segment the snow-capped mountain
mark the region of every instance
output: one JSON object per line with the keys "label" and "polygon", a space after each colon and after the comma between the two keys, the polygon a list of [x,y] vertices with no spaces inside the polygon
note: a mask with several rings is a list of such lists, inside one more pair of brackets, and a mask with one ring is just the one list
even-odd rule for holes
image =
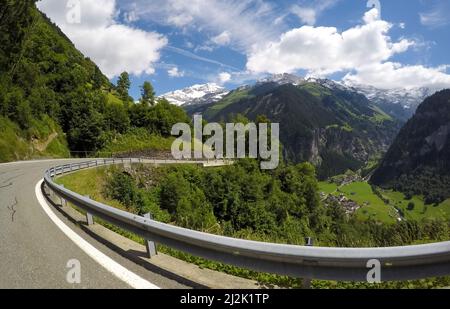
{"label": "snow-capped mountain", "polygon": [[273,82],[281,85],[288,84],[299,85],[305,82],[305,79],[302,78],[292,74],[284,73],[282,74],[276,74],[266,78],[257,81],[258,84]]}
{"label": "snow-capped mountain", "polygon": [[398,119],[405,121],[409,119],[415,112],[418,106],[428,97],[439,89],[421,88],[407,88],[387,90],[385,89],[379,89],[375,87],[367,85],[352,84],[347,82],[335,81],[329,79],[311,78],[304,79],[291,74],[285,74],[280,74],[258,81],[260,83],[275,82],[279,84],[289,84],[300,85],[306,83],[316,83],[332,90],[337,90],[355,92],[359,93],[365,96],[374,104],[390,115]]}
{"label": "snow-capped mountain", "polygon": [[405,109],[410,109],[415,111],[418,106],[424,101],[424,99],[432,95],[436,91],[427,87],[419,88],[409,88],[387,89],[379,89],[375,87],[366,85],[350,84],[346,83],[347,86],[354,89],[358,92],[365,95],[368,99],[378,104],[386,104],[386,103],[402,105]]}
{"label": "snow-capped mountain", "polygon": [[165,94],[160,96],[166,99],[173,104],[180,106],[186,105],[190,105],[207,104],[214,103],[220,100],[226,96],[229,92],[228,90],[214,83],[210,83],[206,84],[200,85],[195,85],[184,89],[175,91]]}

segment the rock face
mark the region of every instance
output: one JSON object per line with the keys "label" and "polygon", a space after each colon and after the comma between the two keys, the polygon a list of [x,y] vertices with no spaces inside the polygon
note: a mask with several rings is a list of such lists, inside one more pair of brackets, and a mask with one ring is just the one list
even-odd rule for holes
{"label": "rock face", "polygon": [[343,173],[349,169],[356,170],[364,166],[374,156],[386,151],[400,128],[400,124],[381,111],[362,95],[350,90],[343,86],[328,80],[305,80],[287,75],[283,75],[270,79],[265,82],[261,81],[254,86],[241,88],[234,91],[215,104],[205,105],[195,108],[186,108],[190,114],[201,113],[207,120],[217,122],[230,120],[234,115],[241,114],[254,121],[262,114],[273,122],[280,123],[280,139],[283,146],[283,154],[285,159],[294,162],[310,161],[318,167],[319,178],[325,178]]}
{"label": "rock face", "polygon": [[171,103],[179,106],[188,105],[194,105],[209,104],[214,103],[220,100],[230,92],[228,90],[220,86],[213,83],[209,83],[202,85],[195,85],[191,87],[179,90],[162,95],[161,97],[165,98]]}
{"label": "rock face", "polygon": [[429,202],[435,202],[450,196],[450,90],[444,90],[426,99],[419,107],[413,118],[404,126],[379,167],[373,176],[371,181],[375,184],[385,187],[394,188],[412,194],[423,194],[427,197]]}

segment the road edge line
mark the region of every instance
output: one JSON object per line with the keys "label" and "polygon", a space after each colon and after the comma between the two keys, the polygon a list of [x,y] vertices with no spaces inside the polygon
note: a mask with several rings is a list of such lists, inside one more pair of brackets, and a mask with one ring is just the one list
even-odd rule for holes
{"label": "road edge line", "polygon": [[56,215],[51,209],[41,191],[41,187],[43,183],[42,179],[36,184],[35,193],[40,205],[47,215],[58,228],[75,244],[85,253],[109,272],[135,289],[160,289],[159,287],[132,272],[103,253],[85,240],[75,232],[62,221]]}

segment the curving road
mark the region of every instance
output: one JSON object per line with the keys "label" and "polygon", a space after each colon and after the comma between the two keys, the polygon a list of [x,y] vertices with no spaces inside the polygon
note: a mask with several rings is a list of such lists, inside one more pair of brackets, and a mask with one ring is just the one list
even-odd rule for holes
{"label": "curving road", "polygon": [[[50,167],[66,163],[77,162],[77,160],[48,160],[0,164],[0,288],[130,288],[130,286],[108,271],[95,261],[66,236],[50,219],[39,203],[35,193],[36,184],[43,178],[44,171]],[[94,240],[58,213],[54,212],[67,226],[100,251],[127,269],[150,283],[162,288],[189,288],[184,285],[155,273],[150,272],[116,253],[105,246]],[[66,277],[69,270],[67,266],[68,261],[74,259],[79,260],[81,265],[81,284],[71,284],[67,282]]]}

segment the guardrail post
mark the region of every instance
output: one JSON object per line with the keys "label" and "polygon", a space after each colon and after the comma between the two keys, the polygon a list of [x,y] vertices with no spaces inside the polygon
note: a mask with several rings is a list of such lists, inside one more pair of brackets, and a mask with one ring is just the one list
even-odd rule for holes
{"label": "guardrail post", "polygon": [[[157,255],[157,252],[156,245],[153,241],[147,240],[146,241],[146,247],[148,258],[152,258],[152,257]],[[146,218],[152,220],[153,218],[152,214],[150,213],[148,213],[143,216]]]}
{"label": "guardrail post", "polygon": [[[310,278],[303,278],[303,289],[311,289],[311,285],[312,279]],[[311,247],[314,246],[314,242],[313,238],[309,237],[306,237],[305,240],[305,246]]]}
{"label": "guardrail post", "polygon": [[[64,198],[60,197],[60,203],[61,207],[62,207],[66,206],[66,202]],[[62,188],[65,188],[64,185],[61,185]]]}
{"label": "guardrail post", "polygon": [[[86,222],[88,226],[94,225],[94,220],[92,214],[91,214],[88,212],[86,212]],[[87,195],[86,198],[90,199],[89,195],[88,197]]]}

